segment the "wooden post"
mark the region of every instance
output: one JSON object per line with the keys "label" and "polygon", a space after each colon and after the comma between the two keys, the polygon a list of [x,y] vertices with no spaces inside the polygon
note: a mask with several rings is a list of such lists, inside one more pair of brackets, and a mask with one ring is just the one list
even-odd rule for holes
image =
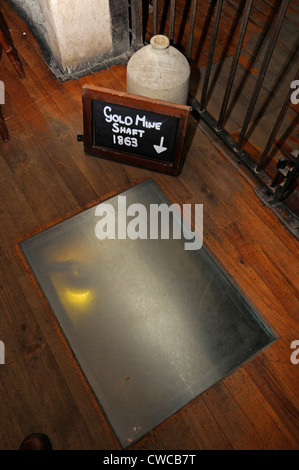
{"label": "wooden post", "polygon": [[18,58],[16,53],[11,46],[7,43],[3,33],[0,28],[0,45],[3,49],[3,50],[7,55],[14,67],[18,74],[21,79],[25,78],[25,73],[21,63]]}

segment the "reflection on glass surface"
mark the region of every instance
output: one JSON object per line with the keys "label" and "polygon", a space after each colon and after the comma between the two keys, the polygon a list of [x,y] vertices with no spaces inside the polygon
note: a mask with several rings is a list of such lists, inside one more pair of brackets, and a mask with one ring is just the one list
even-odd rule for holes
{"label": "reflection on glass surface", "polygon": [[[95,208],[92,208],[23,242],[21,247],[83,371],[123,447],[127,447],[187,403],[273,341],[274,337],[204,248],[197,251],[184,251],[184,240],[98,240],[95,235]],[[170,203],[151,179],[126,191],[128,204],[139,203],[147,207],[151,204]],[[108,200],[117,209],[117,196]]]}

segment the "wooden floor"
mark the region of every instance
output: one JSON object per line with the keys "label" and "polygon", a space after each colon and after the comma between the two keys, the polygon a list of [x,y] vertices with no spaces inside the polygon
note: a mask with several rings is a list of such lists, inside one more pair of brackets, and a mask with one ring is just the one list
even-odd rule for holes
{"label": "wooden floor", "polygon": [[27,75],[26,79],[20,80],[5,56],[1,61],[1,79],[6,85],[6,101],[3,111],[10,134],[9,143],[0,142],[0,340],[5,343],[5,365],[0,365],[0,449],[17,449],[25,435],[34,432],[44,432],[50,436],[54,449],[119,449],[118,444],[69,350],[44,298],[40,295],[31,275],[19,256],[17,243],[28,236],[83,210],[106,196],[143,178],[152,177],[162,188],[172,201],[179,203],[204,203],[204,243],[279,336],[274,344],[198,397],[134,445],[132,449],[299,449],[299,399],[298,390],[299,366],[291,363],[291,343],[299,338],[299,300],[298,243],[254,194],[256,183],[244,169],[219,151],[204,132],[193,123],[190,130],[192,141],[182,173],[179,177],[168,176],[84,155],[82,144],[76,141],[76,135],[82,133],[82,115],[81,90],[85,82],[125,91],[125,67],[117,65],[91,76],[61,84],[53,78],[40,56],[34,39],[20,19],[3,2],[1,6]]}

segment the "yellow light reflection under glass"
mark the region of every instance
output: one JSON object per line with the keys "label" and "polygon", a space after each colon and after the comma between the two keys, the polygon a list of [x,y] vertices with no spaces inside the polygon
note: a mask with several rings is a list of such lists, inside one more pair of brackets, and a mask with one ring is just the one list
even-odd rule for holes
{"label": "yellow light reflection under glass", "polygon": [[51,276],[52,281],[55,289],[60,300],[62,304],[71,317],[74,315],[76,316],[81,314],[85,314],[91,311],[96,297],[96,293],[94,289],[89,286],[80,287],[73,284],[68,277],[59,273]]}
{"label": "yellow light reflection under glass", "polygon": [[74,304],[81,305],[88,303],[91,300],[92,294],[90,290],[88,290],[84,292],[79,292],[73,291],[69,289],[65,289],[65,297],[69,302]]}

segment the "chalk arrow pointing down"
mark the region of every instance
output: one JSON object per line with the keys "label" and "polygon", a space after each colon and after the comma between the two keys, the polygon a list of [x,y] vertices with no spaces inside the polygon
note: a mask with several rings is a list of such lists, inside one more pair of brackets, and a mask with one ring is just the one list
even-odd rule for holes
{"label": "chalk arrow pointing down", "polygon": [[157,153],[159,154],[167,150],[167,149],[168,148],[163,146],[164,141],[164,137],[161,137],[160,144],[158,145],[154,145],[154,147]]}

